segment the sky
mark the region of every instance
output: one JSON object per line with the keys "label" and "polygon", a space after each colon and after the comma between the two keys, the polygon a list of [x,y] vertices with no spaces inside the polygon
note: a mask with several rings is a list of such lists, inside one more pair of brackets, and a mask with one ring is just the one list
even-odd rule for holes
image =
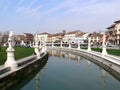
{"label": "sky", "polygon": [[108,29],[105,29],[114,23],[114,21],[120,20],[120,10],[119,12],[120,6],[120,0],[0,0],[0,32],[2,32],[9,31],[11,27],[12,28],[14,33],[18,34],[27,33],[34,33],[32,34],[45,32],[52,33],[58,33],[64,31],[62,30],[66,30],[67,32],[76,30],[80,30],[84,32],[94,32],[105,31]]}

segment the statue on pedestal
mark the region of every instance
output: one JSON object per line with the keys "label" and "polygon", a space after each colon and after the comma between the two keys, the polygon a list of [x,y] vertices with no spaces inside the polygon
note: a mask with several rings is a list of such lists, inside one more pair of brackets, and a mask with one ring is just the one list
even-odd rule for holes
{"label": "statue on pedestal", "polygon": [[9,45],[6,51],[7,51],[7,59],[5,63],[6,68],[7,67],[11,67],[11,70],[13,70],[17,69],[17,65],[18,66],[15,60],[14,55],[14,51],[15,51],[13,47],[12,48],[13,44],[12,46],[13,42],[13,31],[11,30],[10,29],[8,41],[8,45]]}

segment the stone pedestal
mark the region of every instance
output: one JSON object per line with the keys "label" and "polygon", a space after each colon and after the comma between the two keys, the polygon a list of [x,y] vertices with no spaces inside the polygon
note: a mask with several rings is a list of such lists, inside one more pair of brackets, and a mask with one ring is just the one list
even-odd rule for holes
{"label": "stone pedestal", "polygon": [[88,52],[91,51],[91,37],[89,37],[88,40],[88,49],[87,50]]}
{"label": "stone pedestal", "polygon": [[107,55],[106,46],[106,35],[104,33],[103,37],[102,48],[102,55]]}
{"label": "stone pedestal", "polygon": [[102,55],[107,55],[108,54],[106,50],[106,47],[103,47],[102,50]]}
{"label": "stone pedestal", "polygon": [[18,66],[14,58],[14,51],[15,51],[12,47],[8,47],[6,51],[7,51],[7,59],[5,63],[5,67],[11,67],[11,70],[13,70],[17,69],[17,65]]}

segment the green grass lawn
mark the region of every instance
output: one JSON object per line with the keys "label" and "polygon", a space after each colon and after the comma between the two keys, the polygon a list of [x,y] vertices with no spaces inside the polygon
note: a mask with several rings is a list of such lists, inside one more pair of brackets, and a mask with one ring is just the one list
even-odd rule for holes
{"label": "green grass lawn", "polygon": [[[14,47],[15,51],[14,56],[15,54],[15,60],[18,60],[25,57],[32,55],[34,51],[34,48],[30,48],[20,47]],[[0,65],[4,64],[7,58],[7,54],[6,51],[7,47],[3,47],[2,49],[1,47],[0,54]]]}

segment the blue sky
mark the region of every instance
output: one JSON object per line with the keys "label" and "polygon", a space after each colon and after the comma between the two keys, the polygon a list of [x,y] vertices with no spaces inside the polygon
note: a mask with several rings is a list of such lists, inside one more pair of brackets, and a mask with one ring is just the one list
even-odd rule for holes
{"label": "blue sky", "polygon": [[120,10],[119,12],[120,6],[120,0],[0,0],[0,32],[9,31],[9,28],[13,28],[13,30],[16,34],[29,33],[38,33],[36,32],[43,33],[41,32],[55,33],[62,32],[62,30],[70,31],[75,30],[80,30],[85,32],[104,31],[106,30],[106,27],[110,26],[114,21],[119,20],[120,20]]}

